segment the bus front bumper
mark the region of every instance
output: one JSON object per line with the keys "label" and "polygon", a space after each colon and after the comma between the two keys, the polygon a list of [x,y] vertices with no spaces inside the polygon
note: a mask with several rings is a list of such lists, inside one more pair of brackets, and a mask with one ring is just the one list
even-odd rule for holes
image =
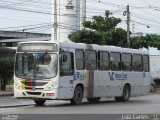
{"label": "bus front bumper", "polygon": [[54,89],[54,91],[36,91],[22,90],[24,91],[20,90],[15,90],[14,93],[14,97],[17,98],[24,98],[39,99],[47,99],[45,100],[49,99],[47,100],[53,99],[53,100],[58,98],[58,95],[56,94],[57,92],[56,91],[58,90]]}

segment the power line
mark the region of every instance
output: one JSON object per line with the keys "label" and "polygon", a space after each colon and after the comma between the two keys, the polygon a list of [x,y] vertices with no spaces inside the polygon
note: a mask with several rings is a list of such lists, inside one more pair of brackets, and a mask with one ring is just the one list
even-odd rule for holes
{"label": "power line", "polygon": [[32,10],[26,9],[17,8],[11,7],[0,5],[0,8],[4,9],[15,10],[26,12],[37,13],[44,14],[51,15],[51,13],[39,11]]}
{"label": "power line", "polygon": [[160,26],[158,25],[148,24],[140,22],[135,20],[130,20],[136,23],[147,27],[148,28],[152,27],[153,28],[160,28]]}
{"label": "power line", "polygon": [[[13,2],[14,1],[1,0],[0,3],[4,3],[2,4],[0,4],[0,8],[3,9],[13,10],[25,12],[35,13],[47,15],[55,15],[51,13],[51,9],[50,12],[46,12],[51,8],[51,2],[44,2],[44,0],[16,0]],[[121,10],[123,10],[125,6],[122,4],[113,3],[102,1],[98,2],[98,0],[87,0],[90,2],[99,4],[104,5],[108,5],[113,7],[110,11],[114,14],[121,12]],[[150,17],[147,17],[147,19],[144,15],[142,16],[138,16],[135,12],[135,15],[133,12],[133,17],[135,17],[141,19],[146,20],[150,22],[159,23],[157,19],[154,19]],[[97,13],[102,14],[104,11],[104,9],[93,8],[91,7],[87,9],[87,12],[91,12],[92,10],[92,14],[95,13],[95,14]],[[136,9],[141,11],[141,9],[150,9],[152,8],[153,10],[153,7],[150,8],[149,6],[142,6],[138,7],[140,6],[131,5],[132,10],[133,9]],[[62,8],[60,8],[62,11],[66,9]],[[91,17],[87,17],[88,19],[92,19]],[[60,15],[58,16],[62,16],[64,15]],[[152,16],[152,14],[149,15]],[[45,9],[46,8],[48,9]],[[113,10],[114,9],[116,10]],[[146,11],[145,12],[146,14]]]}
{"label": "power line", "polygon": [[152,19],[147,18],[140,16],[139,16],[134,13],[132,13],[132,16],[136,16],[134,17],[141,19],[152,22],[157,23],[159,23],[160,25],[160,22]]}
{"label": "power line", "polygon": [[39,26],[43,26],[51,24],[52,23],[44,23],[40,24],[35,24],[22,26],[10,27],[0,28],[1,29],[8,29],[13,28],[11,29],[19,28],[23,28],[32,27],[36,26],[34,27]]}

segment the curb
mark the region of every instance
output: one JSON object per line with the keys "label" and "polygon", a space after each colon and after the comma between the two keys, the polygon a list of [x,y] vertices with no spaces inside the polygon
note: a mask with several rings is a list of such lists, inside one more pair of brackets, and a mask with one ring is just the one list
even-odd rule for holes
{"label": "curb", "polygon": [[34,104],[23,104],[25,105],[21,104],[23,105],[12,105],[4,106],[0,106],[0,108],[7,108],[20,107],[32,105],[36,105]]}
{"label": "curb", "polygon": [[0,97],[11,96],[15,95],[13,94],[15,93],[9,93],[7,94],[0,94]]}

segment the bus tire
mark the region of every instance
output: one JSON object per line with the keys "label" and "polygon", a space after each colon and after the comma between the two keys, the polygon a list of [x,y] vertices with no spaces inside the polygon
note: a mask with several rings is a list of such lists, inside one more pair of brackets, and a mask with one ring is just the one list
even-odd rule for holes
{"label": "bus tire", "polygon": [[43,104],[47,101],[45,100],[35,100],[33,101],[37,104],[36,105],[40,106],[45,105]]}
{"label": "bus tire", "polygon": [[100,97],[95,97],[97,98],[87,98],[88,102],[92,103],[96,103],[100,101]]}
{"label": "bus tire", "polygon": [[75,86],[77,87],[75,88],[73,97],[70,101],[72,105],[78,105],[82,103],[83,96],[83,92],[82,87],[78,85],[79,86]]}
{"label": "bus tire", "polygon": [[125,85],[123,89],[123,93],[121,97],[115,97],[115,100],[118,102],[125,102],[129,101],[130,95],[130,89],[129,85]]}

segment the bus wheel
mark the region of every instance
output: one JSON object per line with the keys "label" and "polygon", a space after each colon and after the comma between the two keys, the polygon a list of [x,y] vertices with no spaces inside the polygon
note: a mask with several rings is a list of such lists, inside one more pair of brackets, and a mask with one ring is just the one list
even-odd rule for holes
{"label": "bus wheel", "polygon": [[82,103],[83,94],[83,90],[82,90],[81,86],[77,86],[74,91],[74,94],[73,99],[70,100],[71,104],[74,105],[78,105]]}
{"label": "bus wheel", "polygon": [[44,104],[46,100],[34,100],[35,103],[37,103],[35,104],[39,106],[44,105]]}
{"label": "bus wheel", "polygon": [[87,98],[87,100],[91,103],[96,103],[100,101],[100,97],[95,97],[97,98]]}
{"label": "bus wheel", "polygon": [[130,89],[129,85],[125,85],[123,89],[123,95],[120,97],[115,97],[115,100],[118,102],[125,102],[129,101],[130,95]]}

